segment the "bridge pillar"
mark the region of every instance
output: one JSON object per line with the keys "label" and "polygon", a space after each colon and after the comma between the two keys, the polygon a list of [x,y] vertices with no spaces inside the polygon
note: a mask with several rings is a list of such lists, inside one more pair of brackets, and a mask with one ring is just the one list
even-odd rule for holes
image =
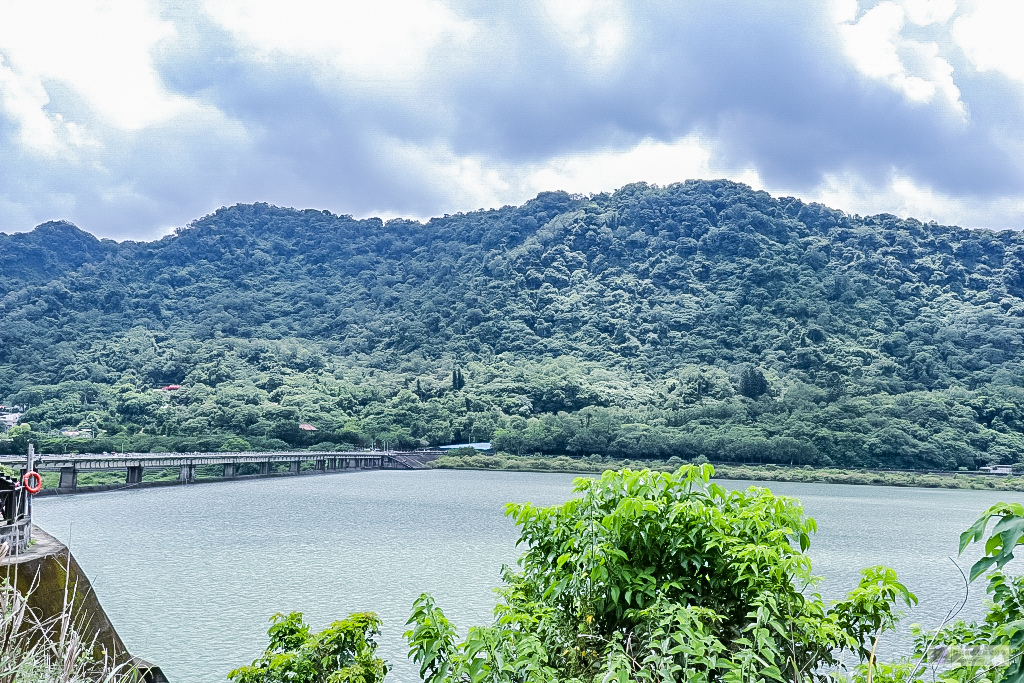
{"label": "bridge pillar", "polygon": [[233,463],[223,463],[223,477],[227,479],[234,478],[236,475],[236,465]]}
{"label": "bridge pillar", "polygon": [[68,467],[62,467],[60,470],[59,490],[66,491],[75,491],[77,488],[77,469],[73,466]]}
{"label": "bridge pillar", "polygon": [[327,467],[326,464],[326,460],[322,459],[315,460],[315,469],[318,471],[326,471]]}
{"label": "bridge pillar", "polygon": [[128,466],[126,473],[126,484],[137,484],[142,483],[143,475],[143,466]]}
{"label": "bridge pillar", "polygon": [[191,483],[195,481],[195,466],[192,464],[182,464],[180,470],[179,481],[183,483]]}
{"label": "bridge pillar", "polygon": [[270,472],[270,462],[268,461],[266,462],[262,462],[258,464],[259,469],[257,474],[264,475],[268,475]]}
{"label": "bridge pillar", "polygon": [[289,473],[294,474],[299,474],[301,470],[301,461],[297,460],[289,463]]}

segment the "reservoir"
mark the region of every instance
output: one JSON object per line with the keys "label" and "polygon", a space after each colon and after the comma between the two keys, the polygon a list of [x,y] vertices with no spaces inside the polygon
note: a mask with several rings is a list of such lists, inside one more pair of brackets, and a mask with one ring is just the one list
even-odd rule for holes
{"label": "reservoir", "polygon": [[[34,502],[36,523],[69,545],[89,576],[106,611],[131,651],[160,665],[172,683],[225,681],[227,672],[256,658],[265,645],[269,617],[276,612],[301,611],[316,630],[354,611],[376,611],[384,621],[379,652],[391,665],[388,681],[418,681],[402,636],[412,602],[422,592],[429,591],[463,633],[468,625],[489,623],[503,564],[515,564],[517,528],[502,514],[505,502],[559,503],[571,496],[572,474],[430,470],[412,471],[382,470],[129,490],[99,494],[41,498]],[[922,603],[903,622],[935,627],[962,593],[962,577],[947,557],[956,558],[958,537],[989,504],[1023,501],[1019,493],[838,485],[769,483],[774,492],[799,498],[819,529],[810,549],[816,574],[828,577],[820,591],[827,597],[838,597],[857,584],[860,568],[875,564],[892,565]],[[984,584],[973,584],[967,616],[981,615]],[[966,572],[978,551],[957,560]],[[751,482],[718,482],[729,488],[747,487]],[[1007,568],[1019,574],[1021,559]]]}

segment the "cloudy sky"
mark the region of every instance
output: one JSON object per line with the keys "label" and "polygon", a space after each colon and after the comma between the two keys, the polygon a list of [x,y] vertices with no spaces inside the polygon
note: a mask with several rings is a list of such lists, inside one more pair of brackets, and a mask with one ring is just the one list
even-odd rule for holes
{"label": "cloudy sky", "polygon": [[376,0],[372,3],[323,0],[0,0],[0,232],[24,231],[45,220],[66,219],[102,237],[152,239],[226,204],[259,201],[352,214],[423,217],[521,202],[542,190],[607,191],[637,180],[663,184],[692,178],[728,177],[777,194],[791,194],[860,214],[887,212],[973,227],[1024,228],[1024,32],[1024,4],[1015,0],[835,0],[716,2],[581,0]]}

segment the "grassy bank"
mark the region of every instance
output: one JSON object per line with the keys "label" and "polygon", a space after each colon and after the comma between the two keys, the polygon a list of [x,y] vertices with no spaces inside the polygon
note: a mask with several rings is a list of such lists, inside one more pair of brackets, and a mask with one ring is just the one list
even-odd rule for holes
{"label": "grassy bank", "polygon": [[[1024,477],[981,475],[972,473],[934,474],[895,471],[885,472],[823,468],[788,467],[772,465],[759,466],[715,464],[715,478],[722,479],[814,483],[827,483],[961,489],[1024,491]],[[431,463],[431,467],[453,469],[481,469],[519,471],[543,471],[588,474],[626,467],[634,469],[647,468],[660,471],[673,471],[684,462],[676,458],[665,460],[632,460],[626,459],[522,456],[501,453],[494,455],[446,455]]]}

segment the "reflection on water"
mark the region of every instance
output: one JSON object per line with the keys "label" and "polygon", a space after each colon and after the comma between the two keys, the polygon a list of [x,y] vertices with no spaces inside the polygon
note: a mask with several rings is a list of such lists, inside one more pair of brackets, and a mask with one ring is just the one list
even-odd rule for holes
{"label": "reflection on water", "polygon": [[[173,683],[224,681],[228,669],[250,662],[262,650],[270,614],[299,609],[316,628],[351,611],[375,610],[384,620],[380,651],[393,667],[389,681],[417,680],[401,637],[413,598],[429,590],[459,627],[489,621],[502,564],[515,562],[517,530],[503,515],[504,503],[518,500],[550,505],[568,498],[573,475],[530,473],[454,471],[369,471],[354,473],[170,487],[36,500],[36,522],[70,545],[94,585],[105,608],[132,652],[160,664]],[[946,556],[955,556],[958,536],[983,508],[999,500],[1022,500],[1021,494],[857,486],[772,483],[775,492],[800,498],[820,527],[811,549],[816,573],[829,577],[821,592],[833,598],[855,585],[860,567],[876,564],[893,565],[922,602],[909,620],[936,625],[960,593],[961,577]],[[981,590],[975,590],[971,611],[980,613]],[[722,482],[729,487],[747,486],[749,482]]]}

